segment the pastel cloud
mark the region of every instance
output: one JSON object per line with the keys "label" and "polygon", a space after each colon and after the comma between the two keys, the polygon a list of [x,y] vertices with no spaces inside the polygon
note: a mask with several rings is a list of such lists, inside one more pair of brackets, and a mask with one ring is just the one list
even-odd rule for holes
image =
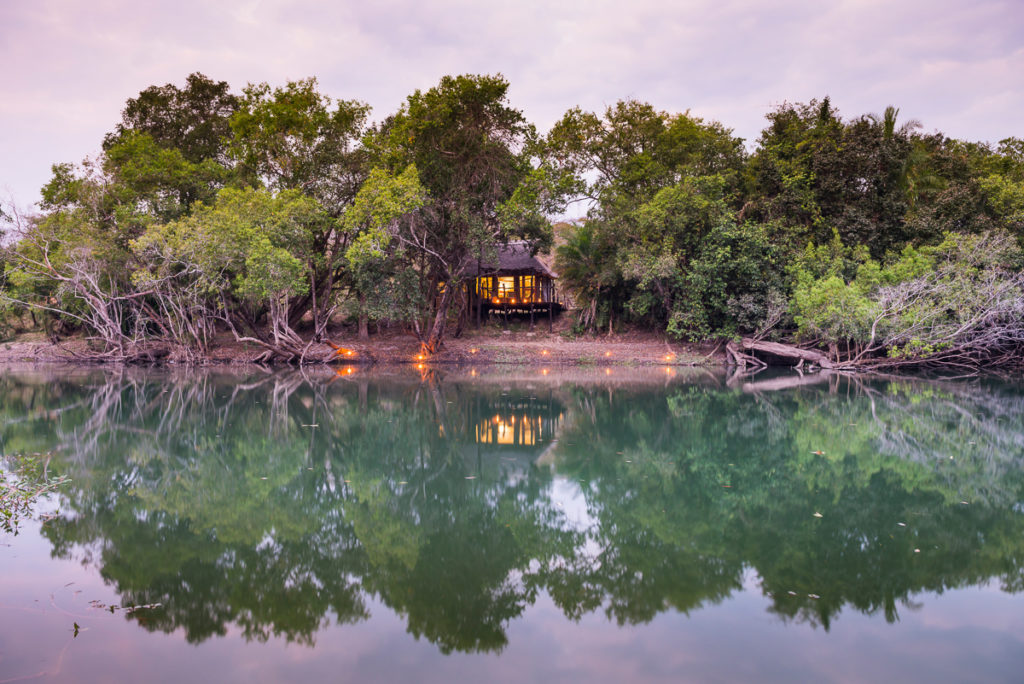
{"label": "pastel cloud", "polygon": [[628,5],[608,0],[489,2],[459,0],[316,3],[293,0],[139,3],[123,1],[16,0],[0,6],[0,116],[0,181],[22,206],[34,201],[52,162],[77,160],[97,150],[103,135],[115,125],[125,100],[151,84],[182,83],[187,74],[197,70],[240,89],[245,83],[317,76],[326,94],[370,102],[379,118],[394,110],[414,88],[428,88],[447,73],[502,73],[512,82],[511,101],[543,130],[570,106],[596,110],[627,96],[646,100],[658,107],[718,119],[749,140],[757,139],[765,114],[782,101],[803,101],[828,94],[845,116],[879,111],[894,103],[905,117],[957,137],[991,141],[1022,134],[1020,112],[1024,110],[1024,6],[1015,0],[918,0],[752,1],[730,0],[635,0]]}

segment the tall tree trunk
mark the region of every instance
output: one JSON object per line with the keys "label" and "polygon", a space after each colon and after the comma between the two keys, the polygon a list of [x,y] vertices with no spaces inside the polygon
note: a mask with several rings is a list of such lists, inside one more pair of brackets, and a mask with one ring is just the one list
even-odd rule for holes
{"label": "tall tree trunk", "polygon": [[436,312],[435,317],[428,336],[426,340],[423,344],[423,352],[427,354],[433,354],[438,352],[441,347],[446,325],[448,310],[453,299],[453,287],[446,285]]}
{"label": "tall tree trunk", "polygon": [[366,299],[364,294],[359,294],[358,337],[361,340],[367,340],[369,336],[368,331],[368,316],[366,312]]}

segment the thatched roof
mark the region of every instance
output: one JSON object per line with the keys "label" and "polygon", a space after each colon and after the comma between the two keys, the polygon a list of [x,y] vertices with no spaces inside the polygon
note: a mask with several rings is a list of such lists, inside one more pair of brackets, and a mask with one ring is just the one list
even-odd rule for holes
{"label": "thatched roof", "polygon": [[466,277],[470,277],[498,275],[539,275],[554,279],[558,277],[556,273],[538,259],[531,254],[531,244],[525,241],[515,241],[498,247],[498,265],[486,262],[480,264],[479,271],[477,262],[472,262],[466,270]]}

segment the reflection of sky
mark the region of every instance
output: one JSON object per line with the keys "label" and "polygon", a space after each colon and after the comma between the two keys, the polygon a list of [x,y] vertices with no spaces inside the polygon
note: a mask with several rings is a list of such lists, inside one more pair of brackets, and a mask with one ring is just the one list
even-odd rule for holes
{"label": "reflection of sky", "polygon": [[589,529],[597,523],[588,513],[586,500],[577,482],[557,475],[553,480],[548,493],[550,499],[564,516],[571,528],[580,531]]}
{"label": "reflection of sky", "polygon": [[[829,632],[803,624],[784,624],[767,611],[770,602],[761,594],[756,575],[747,572],[743,590],[718,605],[707,606],[689,615],[665,612],[646,625],[618,628],[599,611],[586,615],[577,623],[569,622],[545,594],[508,625],[509,644],[502,654],[441,654],[433,644],[409,636],[404,618],[377,602],[369,602],[370,620],[352,625],[332,626],[317,634],[315,648],[287,644],[282,640],[246,643],[232,627],[224,638],[213,638],[197,646],[186,643],[180,631],[169,635],[148,632],[118,615],[91,608],[89,602],[117,603],[117,595],[93,570],[76,562],[50,559],[50,545],[31,524],[16,538],[5,538],[0,549],[0,681],[42,674],[41,681],[297,681],[570,681],[667,681],[1017,681],[1024,670],[1024,595],[1007,595],[992,586],[914,596],[919,609],[900,608],[900,622],[895,624],[848,609],[841,613]],[[576,483],[557,479],[551,496],[564,507],[570,520],[586,524],[585,508]],[[83,628],[76,639],[71,636],[74,621]]]}

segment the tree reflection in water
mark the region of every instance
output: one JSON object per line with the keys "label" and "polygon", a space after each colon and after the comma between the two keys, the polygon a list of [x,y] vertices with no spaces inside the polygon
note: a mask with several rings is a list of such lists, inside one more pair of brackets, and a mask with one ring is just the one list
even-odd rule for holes
{"label": "tree reflection in water", "polygon": [[[501,650],[509,623],[546,591],[570,620],[600,609],[620,625],[647,621],[668,609],[688,612],[732,596],[752,568],[779,618],[829,626],[844,606],[896,620],[900,606],[913,608],[912,595],[998,580],[1005,592],[1021,590],[1024,555],[1023,397],[1019,387],[980,382],[967,384],[839,378],[782,389],[769,384],[673,381],[667,386],[562,382],[550,375],[530,382],[412,376],[370,377],[360,370],[328,376],[286,372],[244,378],[214,372],[9,373],[1,379],[5,451],[54,451],[56,467],[72,478],[60,516],[44,528],[57,556],[90,562],[121,595],[123,605],[161,603],[161,608],[127,615],[148,630],[181,629],[195,643],[237,625],[249,639],[283,638],[309,644],[324,625],[368,619],[368,600],[380,601],[405,618],[409,631],[448,652]],[[586,505],[586,520],[568,517],[554,494],[555,477],[577,484]]]}

